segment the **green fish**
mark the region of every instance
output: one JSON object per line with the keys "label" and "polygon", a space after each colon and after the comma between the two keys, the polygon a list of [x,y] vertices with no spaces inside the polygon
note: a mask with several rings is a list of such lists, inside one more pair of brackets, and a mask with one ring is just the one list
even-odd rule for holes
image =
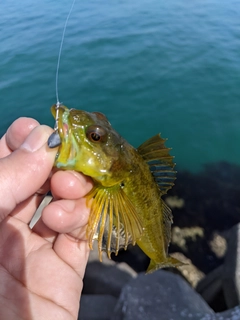
{"label": "green fish", "polygon": [[174,184],[176,173],[174,169],[173,157],[169,153],[170,149],[165,147],[165,140],[158,134],[144,143],[137,149],[133,147],[116,132],[103,114],[98,112],[89,112],[73,109],[69,109],[63,105],[53,105],[51,111],[56,120],[55,132],[50,136],[48,143],[49,147],[59,147],[55,162],[56,167],[65,170],[74,170],[91,177],[94,182],[94,186],[87,196],[87,203],[90,207],[90,214],[86,233],[91,250],[94,239],[98,241],[99,258],[101,262],[103,250],[111,259],[111,253],[118,254],[119,249],[123,248],[126,250],[129,244],[138,245],[151,260],[146,273],[150,273],[160,268],[167,267],[174,267],[182,265],[180,261],[168,255],[168,247],[170,242],[172,218],[171,211],[161,198]]}

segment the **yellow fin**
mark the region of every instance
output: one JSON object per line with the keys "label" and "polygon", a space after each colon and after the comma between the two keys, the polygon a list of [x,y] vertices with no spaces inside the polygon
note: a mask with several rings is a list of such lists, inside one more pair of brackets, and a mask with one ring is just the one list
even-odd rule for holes
{"label": "yellow fin", "polygon": [[91,250],[92,246],[94,240],[98,240],[99,257],[101,262],[102,251],[106,251],[109,258],[111,258],[111,252],[115,252],[116,256],[120,248],[124,248],[126,250],[128,245],[132,242],[133,246],[141,236],[143,229],[141,220],[132,203],[120,186],[109,187],[109,188],[96,185],[86,197],[89,204],[91,199],[91,206],[89,219],[87,229],[87,236]]}
{"label": "yellow fin", "polygon": [[174,184],[176,177],[176,172],[174,169],[175,164],[173,161],[173,156],[171,156],[169,152],[171,149],[166,147],[165,144],[166,139],[161,138],[160,133],[145,142],[141,145],[137,149],[139,153],[148,164],[156,182],[158,185],[162,195],[166,193]]}
{"label": "yellow fin", "polygon": [[184,265],[184,263],[180,261],[173,257],[169,256],[167,258],[161,262],[155,262],[155,261],[151,259],[150,262],[150,263],[146,272],[148,274],[152,273],[157,270],[161,268],[176,267]]}
{"label": "yellow fin", "polygon": [[173,221],[172,218],[173,220],[171,209],[167,206],[163,200],[162,201],[163,222],[163,230],[164,246],[166,254],[168,251],[168,247],[171,240],[171,225]]}

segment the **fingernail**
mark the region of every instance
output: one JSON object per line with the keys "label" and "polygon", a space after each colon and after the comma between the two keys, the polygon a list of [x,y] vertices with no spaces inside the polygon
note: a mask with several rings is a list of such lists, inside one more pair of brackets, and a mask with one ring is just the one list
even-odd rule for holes
{"label": "fingernail", "polygon": [[41,126],[37,126],[37,127],[33,129],[24,142],[21,146],[21,147],[19,148],[24,149],[30,152],[34,152],[38,150],[43,146],[45,145],[49,137],[49,136],[52,132],[52,131],[49,127],[42,125]]}

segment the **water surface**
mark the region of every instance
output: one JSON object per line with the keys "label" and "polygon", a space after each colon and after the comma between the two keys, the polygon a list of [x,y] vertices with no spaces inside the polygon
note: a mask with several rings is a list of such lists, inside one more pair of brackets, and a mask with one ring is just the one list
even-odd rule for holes
{"label": "water surface", "polygon": [[[160,131],[163,137],[167,137],[179,169],[199,170],[206,163],[224,160],[239,164],[240,118],[240,2],[235,0],[224,1],[210,0],[196,0],[192,2],[185,0],[162,1],[158,0],[121,0],[111,1],[89,0],[77,0],[67,28],[60,66],[59,81],[59,100],[69,107],[104,112],[114,127],[131,143],[136,146]],[[0,92],[2,116],[0,133],[3,134],[10,123],[19,116],[35,117],[39,122],[53,126],[53,121],[49,109],[52,104],[56,102],[55,91],[55,76],[58,52],[63,28],[71,3],[65,0],[58,2],[51,0],[46,0],[39,2],[6,0],[0,2]]]}

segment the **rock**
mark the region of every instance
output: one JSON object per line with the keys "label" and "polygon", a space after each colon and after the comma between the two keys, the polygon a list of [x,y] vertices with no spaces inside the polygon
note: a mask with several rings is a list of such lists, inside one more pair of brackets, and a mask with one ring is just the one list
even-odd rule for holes
{"label": "rock", "polygon": [[212,236],[212,238],[209,242],[209,245],[211,249],[215,254],[217,258],[222,258],[225,256],[227,248],[227,242],[225,238],[220,233],[216,232],[214,232]]}
{"label": "rock", "polygon": [[[95,261],[99,261],[98,243],[96,240],[95,240],[93,243],[93,250],[91,250],[89,256],[88,263]],[[107,257],[107,254],[104,252],[102,252],[102,263],[108,265],[115,265],[115,262]]]}
{"label": "rock", "polygon": [[225,311],[226,312],[217,313],[215,318],[205,319],[201,319],[204,320],[240,320],[240,306],[239,306],[232,309]]}
{"label": "rock", "polygon": [[[149,264],[150,260],[137,245],[133,246],[129,245],[127,249],[128,250],[120,250],[117,256],[114,254],[111,255],[111,259],[108,258],[106,253],[102,251],[102,263],[108,265],[115,266],[117,261],[119,266],[120,262],[121,263],[125,262],[125,266],[127,264],[131,270],[133,270],[134,274],[136,274],[136,272],[142,272],[146,270]],[[93,250],[90,251],[90,257],[89,255],[88,263],[90,263],[94,261],[98,261],[99,263],[98,242],[94,240],[93,246]]]}
{"label": "rock", "polygon": [[133,279],[124,286],[119,299],[108,294],[82,295],[78,320],[169,320],[185,320],[189,319],[194,320],[240,320],[240,306],[234,308],[220,313],[215,313],[187,283],[179,276],[163,270],[160,270],[150,275],[140,274],[137,278]]}
{"label": "rock", "polygon": [[228,232],[229,235],[227,241],[227,250],[223,264],[209,273],[207,276],[200,281],[196,289],[211,306],[217,304],[213,301],[219,300],[219,296],[223,296],[223,301],[226,306],[226,308],[232,308],[240,304],[240,223],[234,227]]}
{"label": "rock", "polygon": [[182,250],[186,252],[187,250],[187,246],[186,244],[189,239],[194,242],[198,239],[196,238],[204,238],[204,231],[202,228],[198,227],[185,228],[173,227],[172,230],[172,236],[171,243],[176,245],[180,247]]}
{"label": "rock", "polygon": [[137,245],[133,246],[129,245],[126,251],[124,250],[120,250],[117,256],[113,255],[112,254],[112,259],[117,262],[124,262],[126,263],[133,269],[137,272],[144,272],[147,270],[150,260],[149,258]]}
{"label": "rock", "polygon": [[176,320],[187,319],[202,320],[206,315],[209,316],[214,315],[213,311],[199,295],[179,276],[163,270],[159,270],[154,273],[149,275],[141,274],[136,278],[131,280],[123,289],[111,319],[114,320],[131,320],[135,319],[140,320],[160,320]]}
{"label": "rock", "polygon": [[190,283],[193,288],[195,288],[200,280],[204,278],[204,273],[202,272],[191,263],[193,262],[181,253],[177,252],[175,253],[171,253],[171,256],[184,263],[185,264],[177,268],[172,268],[171,271],[175,273],[179,273]]}
{"label": "rock", "polygon": [[113,311],[117,301],[117,299],[109,295],[82,295],[80,303],[80,309],[78,317],[78,320],[110,320],[113,313]]}
{"label": "rock", "polygon": [[165,201],[170,208],[172,209],[176,208],[180,209],[184,207],[185,203],[184,199],[180,198],[176,196],[167,196],[166,198],[165,196]]}
{"label": "rock", "polygon": [[224,236],[225,232],[240,222],[240,204],[239,199],[240,187],[239,183],[240,175],[240,166],[224,162],[207,165],[201,172],[195,173],[191,173],[187,171],[178,171],[176,184],[168,193],[165,197],[172,197],[184,199],[184,208],[174,207],[173,211],[174,222],[173,226],[182,229],[187,228],[198,227],[204,229],[204,237],[197,237],[197,241],[192,241],[191,238],[182,238],[185,242],[182,250],[175,244],[170,247],[170,251],[180,251],[189,257],[195,266],[206,274],[207,274],[222,264],[224,259],[224,249],[225,245],[224,240],[215,235]]}
{"label": "rock", "polygon": [[136,272],[128,266],[124,264],[120,264],[119,268],[117,264],[115,265],[106,265],[100,262],[96,261],[94,262],[88,263],[85,274],[84,281],[83,294],[108,294],[117,297],[119,296],[123,286],[130,280],[134,277],[136,277]]}
{"label": "rock", "polygon": [[223,290],[226,302],[228,308],[232,308],[240,304],[240,222],[230,230],[228,240],[227,250],[223,267],[222,277],[223,283]]}
{"label": "rock", "polygon": [[117,263],[116,266],[116,268],[127,273],[133,277],[134,278],[138,277],[137,276],[137,272],[132,269],[127,263],[123,262],[119,263]]}
{"label": "rock", "polygon": [[[219,296],[223,295],[222,294],[222,280],[223,266],[220,266],[212,271],[208,274],[199,282],[196,288],[197,291],[204,299],[209,305],[216,305],[215,300],[219,300]],[[223,307],[223,303],[221,303],[222,308]],[[226,309],[226,306],[224,302],[224,306]],[[215,309],[217,311],[221,311],[216,309]],[[220,310],[223,311],[224,309]]]}

